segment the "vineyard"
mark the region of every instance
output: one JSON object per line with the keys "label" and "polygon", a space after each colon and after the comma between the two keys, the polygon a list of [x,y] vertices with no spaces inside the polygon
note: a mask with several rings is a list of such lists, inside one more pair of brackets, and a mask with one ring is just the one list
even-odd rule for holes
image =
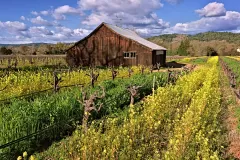
{"label": "vineyard", "polygon": [[[240,111],[238,106],[240,95],[240,77],[238,57],[188,57],[178,58],[171,57],[169,63],[178,63],[186,67],[178,69],[169,69],[140,66],[132,67],[83,68],[72,70],[60,67],[55,63],[54,68],[50,67],[42,68],[42,67],[23,69],[24,63],[16,67],[4,68],[0,72],[0,159],[29,159],[33,160],[62,159],[162,159],[170,160],[181,159],[229,159],[240,158],[240,147],[236,141],[240,136]],[[235,118],[235,126],[227,124],[227,118],[231,119]],[[10,65],[4,61],[4,65]]]}

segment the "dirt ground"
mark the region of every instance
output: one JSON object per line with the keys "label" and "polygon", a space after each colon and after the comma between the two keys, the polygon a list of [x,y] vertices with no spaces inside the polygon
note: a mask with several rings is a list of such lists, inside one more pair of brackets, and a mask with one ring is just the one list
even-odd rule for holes
{"label": "dirt ground", "polygon": [[236,159],[240,159],[240,132],[238,128],[238,123],[239,125],[238,119],[236,116],[236,110],[240,105],[240,101],[235,94],[233,90],[233,89],[230,88],[230,85],[227,79],[221,81],[222,84],[221,87],[223,102],[226,105],[222,107],[226,107],[225,110],[226,110],[224,122],[227,130],[227,139],[226,139],[229,144],[228,143],[227,153],[227,157],[232,157],[232,156]]}

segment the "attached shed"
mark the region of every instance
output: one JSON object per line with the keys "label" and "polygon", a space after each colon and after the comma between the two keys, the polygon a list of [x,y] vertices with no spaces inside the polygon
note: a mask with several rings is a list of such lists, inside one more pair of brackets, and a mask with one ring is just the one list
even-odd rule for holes
{"label": "attached shed", "polygon": [[147,40],[141,37],[133,31],[128,29],[124,29],[117,26],[105,23],[102,23],[91,33],[86,37],[78,42],[73,46],[66,51],[68,64],[72,66],[80,66],[78,65],[87,66],[93,65],[98,66],[105,66],[112,65],[116,66],[120,65],[127,66],[139,65],[143,65],[147,66],[152,65],[159,63],[164,66],[166,62],[166,49]]}

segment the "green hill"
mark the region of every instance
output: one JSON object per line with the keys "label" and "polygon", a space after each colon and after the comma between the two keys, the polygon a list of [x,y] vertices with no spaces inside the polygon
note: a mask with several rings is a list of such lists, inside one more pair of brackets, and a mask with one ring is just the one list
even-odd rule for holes
{"label": "green hill", "polygon": [[190,47],[187,49],[189,53],[189,55],[194,56],[199,56],[206,55],[206,51],[209,47],[214,49],[215,50],[216,50],[219,55],[238,55],[240,54],[236,51],[240,46],[240,33],[222,32],[204,32],[206,33],[201,33],[193,35],[175,34],[169,34],[161,35],[149,38],[147,39],[168,49],[168,55],[175,55],[179,54],[177,51],[182,41],[186,40],[186,39],[190,41]]}
{"label": "green hill", "polygon": [[201,33],[193,35],[174,34],[169,34],[161,35],[149,38],[149,40],[154,40],[158,39],[163,41],[166,42],[171,42],[176,38],[180,36],[189,38],[189,40],[207,41],[211,41],[215,40],[224,41],[224,40],[230,43],[240,43],[240,33],[224,32],[204,32],[206,33]]}

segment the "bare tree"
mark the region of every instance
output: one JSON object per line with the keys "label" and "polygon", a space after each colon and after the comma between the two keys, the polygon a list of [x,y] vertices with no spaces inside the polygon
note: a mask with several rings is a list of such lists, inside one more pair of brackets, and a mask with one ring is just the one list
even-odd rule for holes
{"label": "bare tree", "polygon": [[159,73],[160,67],[161,69],[161,64],[159,62],[158,64],[157,62],[156,67]]}
{"label": "bare tree", "polygon": [[143,86],[137,86],[133,85],[135,86],[130,86],[127,88],[131,95],[131,98],[130,105],[133,105],[134,103],[134,98],[138,95],[139,89],[140,88]]}
{"label": "bare tree", "polygon": [[141,66],[140,70],[141,74],[144,74],[144,72],[146,68],[145,66]]}
{"label": "bare tree", "polygon": [[130,66],[128,69],[128,75],[130,78],[133,72],[132,68]]}
{"label": "bare tree", "polygon": [[113,80],[116,78],[119,73],[117,72],[119,71],[114,70],[114,66],[112,65],[111,67],[112,79]]}
{"label": "bare tree", "polygon": [[61,77],[60,78],[55,70],[53,73],[53,83],[52,83],[49,81],[47,81],[51,83],[52,86],[53,84],[54,92],[58,92],[60,88],[59,84],[61,84],[59,83],[63,81]]}
{"label": "bare tree", "polygon": [[93,68],[92,67],[89,74],[85,74],[91,78],[91,86],[94,87],[94,85],[97,80],[99,76],[99,72],[95,73]]}
{"label": "bare tree", "polygon": [[97,110],[95,103],[95,102],[97,99],[101,99],[105,97],[105,89],[102,87],[101,86],[102,90],[102,95],[99,95],[99,91],[98,93],[97,91],[92,94],[87,98],[87,96],[85,92],[82,93],[82,100],[78,100],[78,102],[84,106],[84,112],[82,122],[82,126],[85,133],[86,133],[88,128],[87,125],[90,114],[93,110],[97,112],[101,111],[102,105],[101,103],[99,107]]}
{"label": "bare tree", "polygon": [[18,61],[16,57],[14,64],[13,62],[13,65],[16,70],[18,63]]}
{"label": "bare tree", "polygon": [[150,73],[153,73],[154,67],[154,65],[151,65],[149,69],[150,69]]}
{"label": "bare tree", "polygon": [[177,80],[182,74],[181,72],[176,71],[172,71],[168,69],[168,83],[170,83],[175,84]]}

